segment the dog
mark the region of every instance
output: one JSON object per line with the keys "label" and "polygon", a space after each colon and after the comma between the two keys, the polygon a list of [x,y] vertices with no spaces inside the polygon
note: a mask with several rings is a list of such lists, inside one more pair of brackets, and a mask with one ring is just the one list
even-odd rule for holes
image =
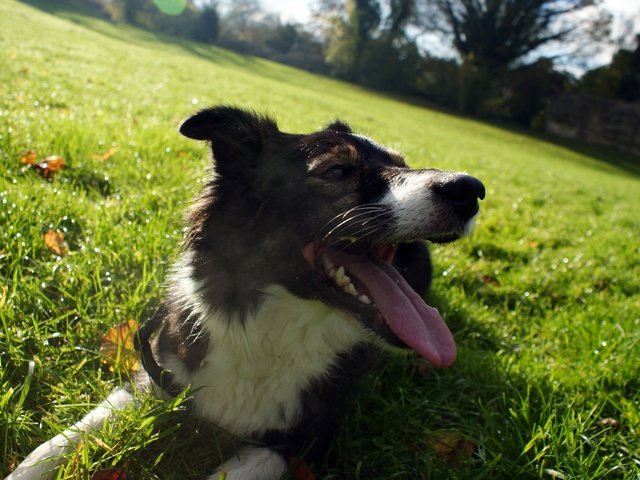
{"label": "dog", "polygon": [[219,466],[207,479],[275,480],[287,474],[289,459],[303,455],[308,464],[323,458],[338,424],[341,401],[356,377],[363,374],[378,348],[412,349],[435,367],[448,367],[456,358],[456,346],[452,334],[437,311],[422,300],[432,278],[429,254],[424,241],[448,243],[470,232],[486,190],[481,182],[470,175],[433,169],[411,170],[400,154],[352,131],[346,123],[337,120],[311,135],[282,133],[272,118],[230,106],[217,106],[197,112],[179,127],[183,136],[210,144],[214,172],[189,211],[183,248],[169,278],[165,301],[140,330],[138,341],[144,370],[131,385],[116,390],[78,423],[34,450],[7,479],[49,479],[84,432],[99,428],[119,410],[134,402],[134,388],[170,398],[189,388],[189,412],[228,433],[250,440]]}

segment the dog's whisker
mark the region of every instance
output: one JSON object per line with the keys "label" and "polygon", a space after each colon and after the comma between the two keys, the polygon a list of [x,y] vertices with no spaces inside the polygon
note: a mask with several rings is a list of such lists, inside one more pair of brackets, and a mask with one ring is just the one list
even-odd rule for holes
{"label": "dog's whisker", "polygon": [[381,204],[373,203],[354,207],[346,211],[342,212],[335,216],[330,220],[322,227],[320,231],[322,231],[330,226],[332,222],[339,221],[349,218],[354,218],[352,214],[362,212],[370,212],[383,211],[387,208]]}
{"label": "dog's whisker", "polygon": [[344,220],[339,224],[334,227],[323,236],[323,240],[333,235],[337,235],[341,231],[345,231],[349,228],[354,224],[360,223],[362,225],[366,225],[368,222],[379,219],[382,216],[378,214],[387,212],[385,209],[380,209],[378,210],[365,212],[361,212],[355,215],[349,217]]}
{"label": "dog's whisker", "polygon": [[[376,237],[370,238],[381,231],[385,225],[387,221],[381,220],[373,224],[367,225],[360,229],[352,232],[350,232],[350,236],[357,240],[366,240],[375,244]],[[326,250],[333,250],[342,251],[348,247],[348,243],[345,243],[344,239],[339,237],[334,237],[330,242],[323,244],[323,248],[319,251],[319,255]],[[333,248],[337,246],[340,248]]]}
{"label": "dog's whisker", "polygon": [[351,238],[358,238],[360,232],[370,228],[370,227],[383,226],[387,224],[387,218],[378,216],[364,220],[361,220],[345,226],[339,230],[334,231],[327,235],[323,240],[334,238],[338,239]]}

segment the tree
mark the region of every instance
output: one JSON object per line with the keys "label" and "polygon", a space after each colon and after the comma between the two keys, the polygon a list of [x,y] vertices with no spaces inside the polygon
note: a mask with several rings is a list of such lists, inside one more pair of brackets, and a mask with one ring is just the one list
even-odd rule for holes
{"label": "tree", "polygon": [[361,58],[370,40],[376,36],[381,20],[380,3],[376,0],[319,0],[314,15],[320,31],[325,40],[325,58],[332,67],[334,75],[353,81],[358,81]]}
{"label": "tree", "polygon": [[416,67],[420,62],[420,55],[414,41],[407,36],[405,28],[413,12],[414,0],[320,0],[314,12],[314,16],[325,45],[325,59],[331,67],[334,75],[359,83],[386,90],[399,91],[411,91],[415,83]]}
{"label": "tree", "polygon": [[[552,42],[566,41],[581,28],[586,28],[591,31],[600,31],[584,24],[585,19],[576,14],[596,5],[600,0],[421,0],[416,18],[425,28],[438,30],[451,37],[453,46],[463,61],[472,63],[477,67],[490,71],[495,71],[509,67],[537,49]],[[592,20],[601,26],[607,19],[601,16]]]}
{"label": "tree", "polygon": [[203,9],[199,13],[198,18],[193,28],[192,36],[196,40],[207,43],[213,43],[217,38],[219,30],[219,24],[220,20],[218,12],[214,4],[204,5]]}
{"label": "tree", "polygon": [[542,127],[542,123],[547,106],[551,99],[567,89],[572,77],[568,74],[559,72],[554,69],[553,62],[547,59],[541,58],[534,63],[515,68],[506,75],[501,86],[503,93],[500,97],[502,113],[508,118],[524,126]]}
{"label": "tree", "polygon": [[266,38],[265,43],[274,50],[279,53],[285,54],[290,52],[295,46],[299,36],[298,31],[295,25],[290,23],[283,24],[279,23],[271,29],[267,38]]}
{"label": "tree", "polygon": [[410,21],[414,13],[415,7],[415,0],[389,0],[389,4],[388,8],[389,12],[385,22],[385,30],[388,35],[394,38],[397,38],[404,35],[406,26]]}
{"label": "tree", "polygon": [[634,50],[621,48],[615,53],[610,64],[587,72],[580,80],[578,90],[583,93],[631,102],[640,100],[640,35],[636,35],[636,46]]}

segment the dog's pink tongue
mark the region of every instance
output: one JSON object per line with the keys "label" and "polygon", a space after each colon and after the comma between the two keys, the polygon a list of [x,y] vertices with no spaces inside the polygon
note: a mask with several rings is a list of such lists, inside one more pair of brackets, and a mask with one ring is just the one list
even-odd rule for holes
{"label": "dog's pink tongue", "polygon": [[452,364],[456,357],[456,346],[452,334],[437,310],[427,305],[423,300],[408,284],[395,268],[376,258],[366,259],[342,253],[335,255],[349,273],[355,275],[365,286],[393,332],[407,345],[436,367],[446,367]]}

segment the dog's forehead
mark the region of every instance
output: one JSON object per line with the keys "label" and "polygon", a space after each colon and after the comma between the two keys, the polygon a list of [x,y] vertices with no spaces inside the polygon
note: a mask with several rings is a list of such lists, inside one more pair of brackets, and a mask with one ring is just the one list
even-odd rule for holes
{"label": "dog's forehead", "polygon": [[361,134],[327,131],[323,131],[306,136],[301,139],[301,149],[305,152],[310,169],[319,162],[335,159],[347,163],[356,164],[364,161],[381,160],[394,166],[401,167],[407,167],[403,156],[397,151],[376,142],[370,138]]}

